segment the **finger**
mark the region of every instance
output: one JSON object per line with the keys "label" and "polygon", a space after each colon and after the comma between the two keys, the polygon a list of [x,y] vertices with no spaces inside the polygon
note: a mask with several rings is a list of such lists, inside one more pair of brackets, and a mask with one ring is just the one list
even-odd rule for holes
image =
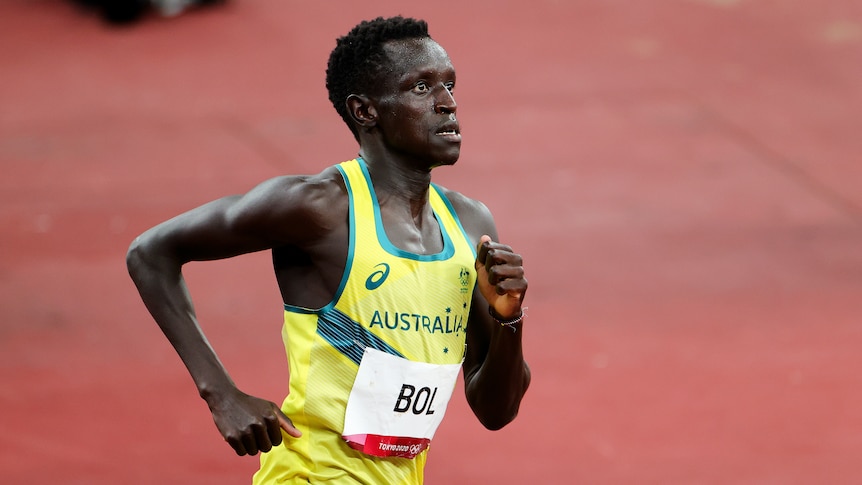
{"label": "finger", "polygon": [[524,271],[522,266],[518,265],[514,265],[503,263],[498,264],[488,264],[486,269],[489,281],[492,285],[496,285],[504,281],[511,280],[515,280],[516,282],[523,279]]}
{"label": "finger", "polygon": [[485,265],[485,263],[489,247],[488,243],[492,240],[490,236],[486,235],[482,235],[480,239],[479,243],[477,247],[477,260],[480,265]]}
{"label": "finger", "polygon": [[253,428],[254,432],[254,438],[256,442],[257,448],[259,452],[266,452],[270,451],[272,447],[272,443],[269,434],[269,426],[270,425],[266,424],[261,426],[256,426]]}
{"label": "finger", "polygon": [[273,446],[277,446],[281,444],[283,437],[281,431],[282,430],[281,426],[280,421],[275,411],[272,416],[266,418],[266,431],[269,441]]}
{"label": "finger", "polygon": [[522,261],[521,256],[513,251],[511,247],[497,243],[488,245],[486,260],[486,262],[490,262],[493,264],[505,264],[513,266],[518,266],[522,265]]}
{"label": "finger", "polygon": [[259,452],[253,430],[252,433],[244,434],[242,439],[242,443],[245,448],[246,453],[251,456],[255,455]]}
{"label": "finger", "polygon": [[488,283],[492,286],[495,293],[500,296],[507,295],[511,298],[516,298],[521,299],[527,287],[527,282],[523,275],[523,269],[519,267],[494,266],[488,272]]}
{"label": "finger", "polygon": [[518,271],[523,272],[522,263],[520,255],[514,253],[506,246],[501,246],[488,249],[484,265],[485,269],[489,275],[495,273],[500,280],[511,277],[516,276]]}
{"label": "finger", "polygon": [[242,456],[247,454],[245,447],[240,439],[231,437],[232,438],[225,438],[225,441],[233,448],[237,455]]}
{"label": "finger", "polygon": [[511,279],[506,279],[497,284],[496,287],[497,293],[502,296],[504,295],[513,300],[522,301],[527,288],[527,281],[523,278],[515,278]]}
{"label": "finger", "polygon": [[291,420],[279,409],[277,409],[277,415],[281,429],[282,429],[289,435],[295,438],[298,438],[302,436],[301,431],[296,428],[293,424]]}

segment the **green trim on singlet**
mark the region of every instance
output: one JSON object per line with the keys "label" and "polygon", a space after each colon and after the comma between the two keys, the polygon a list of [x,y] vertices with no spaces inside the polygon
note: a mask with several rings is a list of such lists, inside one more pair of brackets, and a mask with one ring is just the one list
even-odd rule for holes
{"label": "green trim on singlet", "polygon": [[444,246],[442,250],[436,254],[424,255],[417,254],[397,248],[389,239],[383,225],[379,204],[366,162],[361,158],[357,158],[358,162],[366,181],[372,200],[378,239],[379,244],[385,251],[394,256],[420,261],[439,261],[451,258],[455,251],[452,241],[444,225],[440,220],[436,212],[434,212],[434,216],[440,228],[443,240]]}

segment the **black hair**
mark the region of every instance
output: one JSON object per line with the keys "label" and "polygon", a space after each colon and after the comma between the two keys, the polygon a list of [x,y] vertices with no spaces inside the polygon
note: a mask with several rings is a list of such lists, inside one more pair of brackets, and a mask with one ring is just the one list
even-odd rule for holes
{"label": "black hair", "polygon": [[346,35],[337,39],[336,46],[331,53],[328,61],[326,73],[326,82],[329,98],[338,113],[348,125],[356,137],[356,129],[351,122],[346,103],[347,97],[352,94],[361,94],[370,92],[382,73],[388,61],[383,46],[388,41],[419,38],[429,38],[427,22],[420,20],[398,16],[389,18],[379,17],[373,20],[363,21],[357,25]]}

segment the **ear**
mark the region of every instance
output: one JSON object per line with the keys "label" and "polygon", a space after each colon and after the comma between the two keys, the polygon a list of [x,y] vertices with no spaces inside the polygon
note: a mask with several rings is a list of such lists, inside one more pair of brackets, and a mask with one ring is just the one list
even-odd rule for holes
{"label": "ear", "polygon": [[351,94],[346,101],[347,108],[351,118],[358,126],[370,128],[376,125],[378,115],[375,107],[371,99],[366,96]]}

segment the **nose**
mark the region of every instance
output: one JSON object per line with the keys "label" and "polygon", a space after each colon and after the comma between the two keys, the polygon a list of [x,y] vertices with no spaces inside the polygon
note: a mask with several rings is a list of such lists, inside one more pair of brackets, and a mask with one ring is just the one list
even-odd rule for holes
{"label": "nose", "polygon": [[457,109],[457,104],[451,91],[443,85],[440,94],[437,95],[434,106],[435,112],[442,114],[454,114]]}

